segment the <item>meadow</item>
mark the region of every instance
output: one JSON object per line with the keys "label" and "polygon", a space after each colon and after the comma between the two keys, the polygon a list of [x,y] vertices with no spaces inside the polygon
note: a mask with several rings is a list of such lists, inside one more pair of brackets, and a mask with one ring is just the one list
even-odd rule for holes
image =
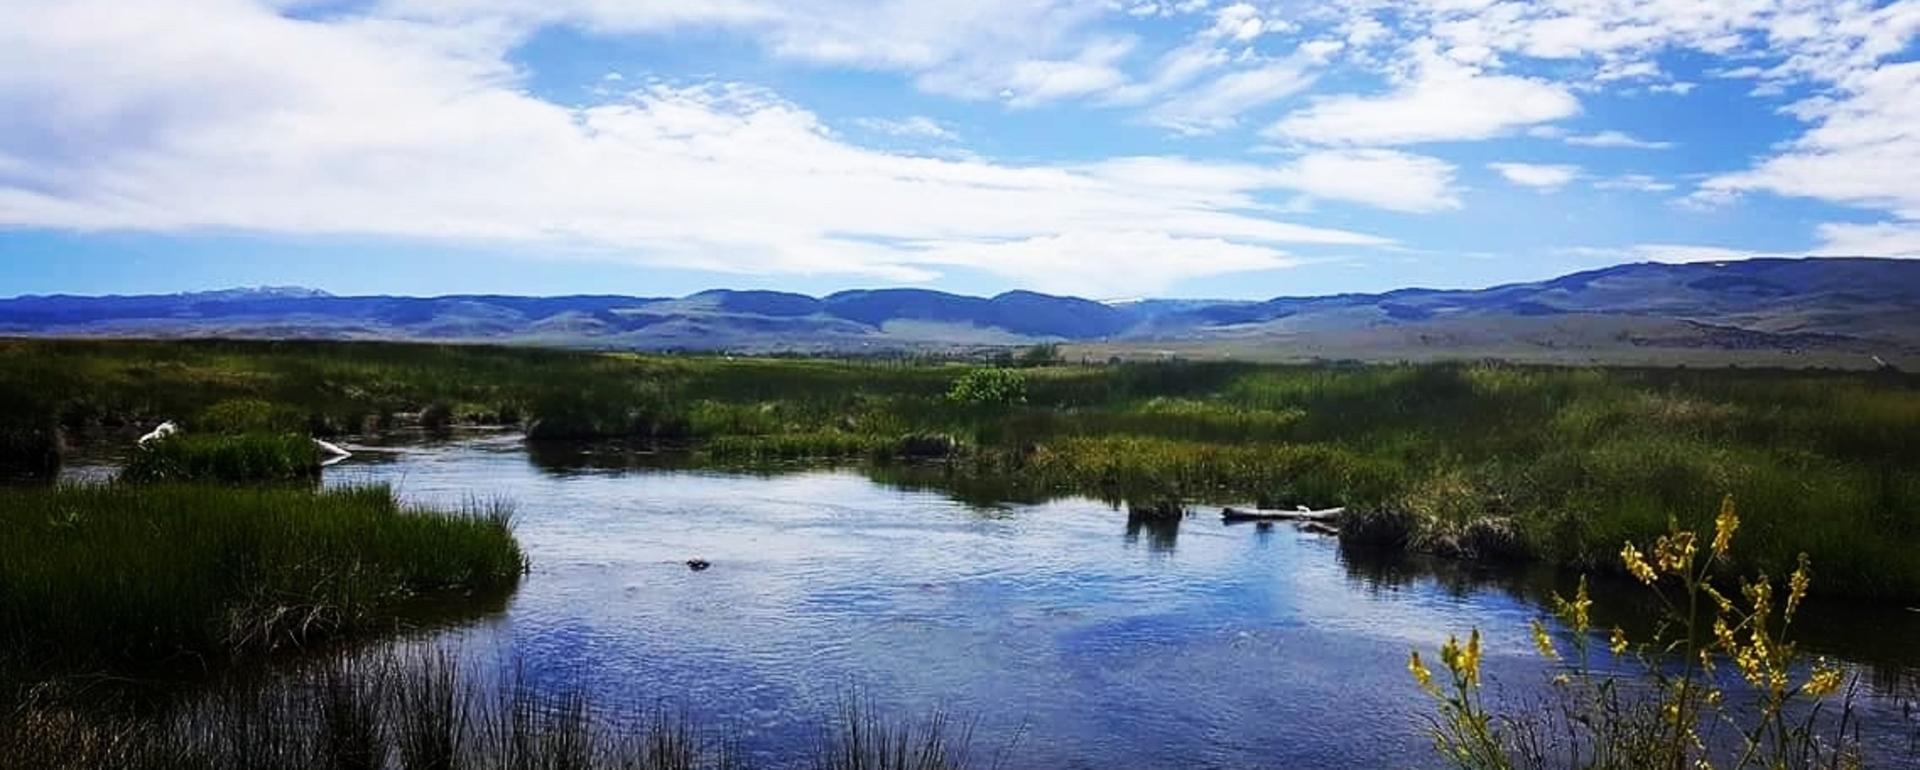
{"label": "meadow", "polygon": [[1892,373],[1726,369],[1555,368],[1488,363],[1292,366],[1182,362],[1070,365],[1033,359],[995,364],[899,359],[836,360],[642,355],[485,347],[314,342],[0,341],[0,444],[19,467],[38,467],[63,444],[130,432],[173,418],[193,432],[249,426],[327,436],[411,422],[432,428],[461,423],[518,425],[535,441],[615,438],[681,447],[714,463],[772,463],[798,459],[851,459],[883,464],[937,459],[948,476],[998,480],[1027,494],[1088,494],[1112,500],[1349,508],[1342,530],[1349,544],[1487,559],[1543,560],[1579,568],[1612,570],[1622,541],[1652,538],[1677,523],[1697,529],[1725,494],[1741,500],[1748,540],[1731,571],[1785,574],[1805,551],[1822,567],[1820,591],[1858,597],[1918,597],[1920,585],[1920,377]]}

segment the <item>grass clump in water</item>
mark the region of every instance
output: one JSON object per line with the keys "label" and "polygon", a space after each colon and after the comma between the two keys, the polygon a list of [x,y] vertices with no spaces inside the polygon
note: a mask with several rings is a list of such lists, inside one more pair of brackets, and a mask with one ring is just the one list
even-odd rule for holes
{"label": "grass clump in water", "polygon": [[509,509],[498,505],[457,512],[402,507],[386,487],[323,491],[175,485],[89,485],[0,491],[0,631],[0,672],[45,667],[43,673],[187,666],[294,645],[383,624],[415,600],[443,594],[503,593],[515,586],[526,562],[510,530]]}
{"label": "grass clump in water", "polygon": [[123,481],[135,483],[200,482],[241,483],[267,481],[295,481],[317,478],[321,467],[319,453],[310,438],[297,434],[250,433],[238,435],[183,433],[150,442],[134,452],[118,477]]}

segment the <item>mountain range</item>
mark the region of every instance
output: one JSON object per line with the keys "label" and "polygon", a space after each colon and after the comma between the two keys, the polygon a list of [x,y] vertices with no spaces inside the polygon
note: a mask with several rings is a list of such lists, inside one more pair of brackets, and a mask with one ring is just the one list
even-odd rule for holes
{"label": "mountain range", "polygon": [[1673,360],[1861,365],[1875,355],[1906,362],[1920,354],[1920,260],[1811,258],[1676,264],[1631,263],[1539,281],[1472,290],[1404,289],[1382,293],[1278,298],[1263,301],[1155,300],[1108,302],[1019,291],[983,298],[913,288],[846,291],[823,297],[768,291],[712,290],[684,297],[459,295],[435,297],[337,296],[303,288],[263,288],[146,296],[25,296],[0,300],[0,335],[83,337],[216,337],[366,339],[515,343],[646,350],[680,349],[773,352],[963,351],[1047,342],[1068,343],[1085,355],[1240,355],[1258,358],[1429,358],[1474,355],[1556,360]]}

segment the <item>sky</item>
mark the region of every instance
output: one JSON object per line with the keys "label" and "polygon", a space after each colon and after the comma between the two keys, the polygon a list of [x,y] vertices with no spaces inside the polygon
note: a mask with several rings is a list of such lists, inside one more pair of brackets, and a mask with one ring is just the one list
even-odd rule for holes
{"label": "sky", "polygon": [[0,0],[0,295],[168,292],[255,285],[301,285],[339,293],[684,294],[719,286],[806,292],[904,285],[976,294],[1025,289],[1109,299],[1149,296],[1247,298],[1528,281],[1623,262],[1846,255],[1920,257],[1920,0],[1339,0],[166,0]]}

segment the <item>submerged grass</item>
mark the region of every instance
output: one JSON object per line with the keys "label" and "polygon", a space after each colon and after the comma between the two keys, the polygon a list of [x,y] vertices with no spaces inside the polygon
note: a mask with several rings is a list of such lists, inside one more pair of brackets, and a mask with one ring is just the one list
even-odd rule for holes
{"label": "submerged grass", "polygon": [[[1098,366],[1048,365],[1010,371],[948,363],[657,356],[478,347],[308,342],[125,342],[0,341],[0,391],[61,396],[0,405],[18,423],[58,421],[70,428],[154,423],[166,417],[275,427],[302,420],[317,432],[380,422],[395,413],[524,419],[530,439],[623,438],[691,445],[718,461],[751,462],[836,457],[881,460],[946,457],[955,474],[1014,476],[1023,490],[1198,502],[1346,506],[1368,523],[1346,531],[1414,549],[1604,567],[1621,540],[1664,533],[1668,515],[1708,509],[1726,493],[1745,502],[1752,536],[1740,568],[1781,574],[1803,549],[1826,567],[1822,590],[1865,596],[1920,595],[1920,376],[1859,372],[1521,367],[1494,363],[1361,366],[1268,366],[1234,363],[1151,363]],[[936,453],[915,437],[950,437]]]}
{"label": "submerged grass", "polygon": [[510,531],[509,511],[504,505],[476,506],[462,513],[405,508],[385,486],[329,491],[168,485],[92,485],[34,489],[0,488],[0,675],[29,681],[63,673],[199,666],[237,656],[310,642],[386,622],[407,603],[437,594],[503,592],[516,585],[525,561]]}

